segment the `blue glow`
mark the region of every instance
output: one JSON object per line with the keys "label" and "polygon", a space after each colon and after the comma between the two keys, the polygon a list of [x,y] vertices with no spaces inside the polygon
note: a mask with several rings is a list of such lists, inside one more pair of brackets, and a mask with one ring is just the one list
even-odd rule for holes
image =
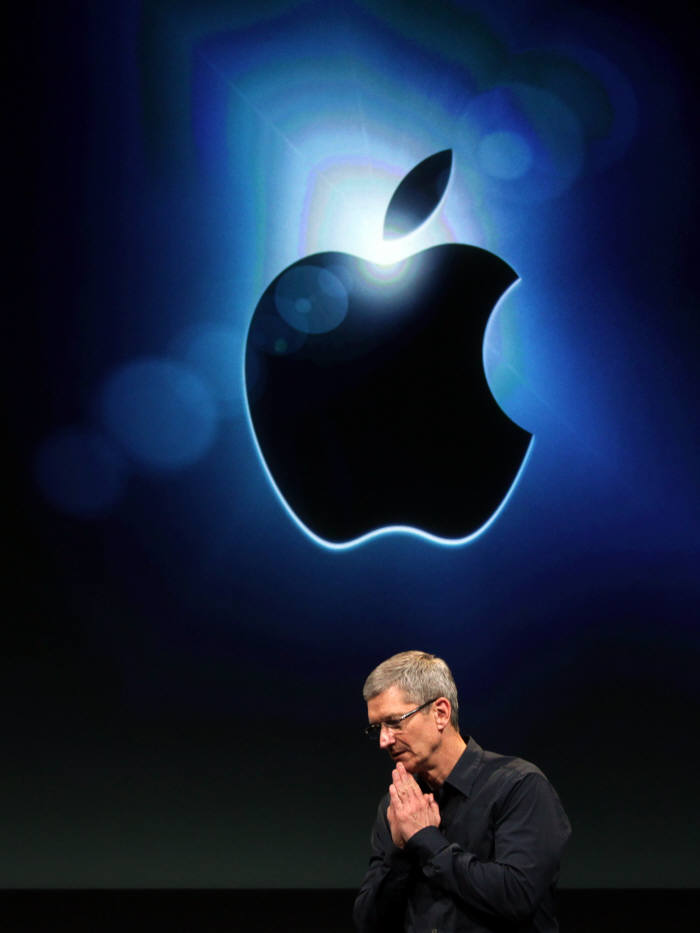
{"label": "blue glow", "polygon": [[521,177],[529,170],[533,160],[532,150],[529,144],[521,135],[508,131],[499,131],[485,135],[480,142],[478,149],[478,158],[486,173],[494,177],[504,179],[513,179]]}
{"label": "blue glow", "polygon": [[122,455],[108,440],[96,432],[83,428],[66,428],[57,431],[45,439],[36,453],[34,468],[37,483],[46,499],[56,508],[63,512],[82,518],[91,518],[106,514],[119,499],[124,491],[127,469],[127,465]]}
{"label": "blue glow", "polygon": [[106,428],[135,462],[147,468],[169,470],[185,467],[199,460],[210,446],[215,436],[217,410],[211,392],[199,376],[185,365],[162,359],[142,359],[125,365],[106,380],[100,398],[100,412]]}
{"label": "blue glow", "polygon": [[[500,304],[484,335],[484,366],[494,396],[526,426],[537,412],[538,396],[532,387],[531,340],[525,341],[520,309],[527,308],[527,323],[542,341],[534,348],[541,357],[558,336],[537,326],[535,317],[550,305],[532,273],[545,266],[553,241],[538,225],[537,205],[566,193],[586,169],[588,156],[615,135],[618,156],[633,134],[624,112],[629,103],[624,77],[600,57],[572,45],[568,52],[519,54],[480,21],[470,20],[469,55],[451,49],[449,36],[426,28],[419,43],[409,36],[413,27],[386,12],[369,17],[356,7],[344,7],[329,27],[314,3],[244,27],[199,29],[192,50],[192,124],[198,155],[207,172],[218,172],[221,187],[235,178],[235,224],[244,231],[236,264],[245,274],[246,303],[236,299],[232,324],[246,330],[257,300],[275,277],[304,256],[337,250],[367,259],[368,282],[376,284],[402,276],[404,258],[444,242],[463,242],[487,248],[507,260],[521,276],[525,300]],[[384,213],[398,182],[423,158],[446,147],[454,152],[453,174],[438,211],[408,236],[387,243],[382,236]],[[278,314],[262,323],[256,334],[274,354],[290,353],[315,329],[313,289],[288,297],[280,292],[279,310],[295,331],[281,328]],[[266,376],[251,363],[247,391],[254,395]],[[185,358],[205,380],[207,365],[194,350]],[[335,285],[334,314],[344,313],[341,288]],[[565,379],[567,369],[550,374],[554,381]],[[598,114],[607,107],[610,117],[603,124]]]}
{"label": "blue glow", "polygon": [[[257,269],[259,295],[274,277],[303,256],[335,250],[367,258],[368,281],[377,284],[402,277],[405,257],[437,244],[456,241],[482,246],[510,260],[496,210],[509,201],[533,202],[558,196],[573,183],[583,167],[583,141],[578,119],[554,92],[513,80],[469,96],[456,114],[453,101],[464,96],[465,75],[449,75],[440,92],[429,98],[414,84],[403,85],[393,66],[398,59],[386,59],[379,34],[347,32],[342,39],[344,55],[330,56],[325,48],[339,42],[337,35],[319,45],[316,28],[307,34],[302,20],[276,36],[266,33],[254,56],[217,36],[200,44],[198,64],[211,87],[228,87],[228,96],[209,96],[208,101],[227,100],[228,143],[232,155],[246,163],[247,155],[237,143],[232,126],[246,126],[249,149],[251,132],[255,137],[256,163],[250,163],[255,180],[258,254],[264,264]],[[384,215],[392,193],[407,171],[429,154],[447,146],[454,150],[453,175],[438,211],[414,232],[393,242],[382,237]],[[279,303],[280,314],[298,330],[313,332],[307,323],[314,304],[309,289]],[[383,529],[368,536],[400,531],[447,543],[414,529]],[[273,352],[288,352],[274,335],[274,321],[269,321]],[[475,539],[481,531],[453,543],[462,544]],[[325,76],[321,87],[312,77],[321,73]],[[346,55],[353,55],[354,67],[348,69]],[[274,223],[268,220],[274,203]]]}
{"label": "blue glow", "polygon": [[275,303],[280,315],[292,328],[305,334],[315,334],[326,333],[338,327],[345,317],[348,309],[348,292],[340,278],[324,268],[308,265],[287,270],[278,281],[275,290]]}
{"label": "blue glow", "polygon": [[633,86],[621,69],[598,50],[573,43],[565,43],[560,46],[561,52],[582,70],[575,88],[575,99],[580,121],[586,132],[588,148],[588,159],[595,170],[599,170],[619,160],[625,154],[637,133],[639,120],[639,103]]}
{"label": "blue glow", "polygon": [[532,410],[527,375],[527,351],[531,350],[519,328],[522,323],[522,283],[519,279],[501,296],[490,317],[485,330],[483,348],[483,364],[485,376],[492,394],[500,406],[508,416],[527,430],[532,431],[531,414]]}
{"label": "blue glow", "polygon": [[583,167],[584,146],[580,123],[575,114],[552,92],[519,83],[512,83],[497,86],[470,101],[463,117],[461,138],[469,150],[471,159],[481,171],[491,197],[508,199],[523,203],[533,203],[560,195],[575,181]]}
{"label": "blue glow", "polygon": [[173,355],[182,357],[184,361],[207,386],[216,402],[221,415],[231,415],[240,413],[242,402],[239,374],[235,362],[241,353],[242,335],[239,329],[223,324],[205,324],[186,329],[172,343]]}

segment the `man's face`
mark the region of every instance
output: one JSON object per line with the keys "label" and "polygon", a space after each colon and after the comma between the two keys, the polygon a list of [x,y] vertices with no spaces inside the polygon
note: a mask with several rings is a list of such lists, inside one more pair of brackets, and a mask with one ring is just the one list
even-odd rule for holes
{"label": "man's face", "polygon": [[[408,772],[414,774],[419,774],[428,770],[434,754],[440,743],[440,732],[437,727],[430,705],[425,711],[420,711],[402,721],[396,729],[382,726],[379,742],[380,748],[385,749],[395,762],[401,761]],[[415,708],[419,704],[407,700],[403,691],[396,686],[392,686],[367,702],[369,723],[374,723],[392,720]]]}

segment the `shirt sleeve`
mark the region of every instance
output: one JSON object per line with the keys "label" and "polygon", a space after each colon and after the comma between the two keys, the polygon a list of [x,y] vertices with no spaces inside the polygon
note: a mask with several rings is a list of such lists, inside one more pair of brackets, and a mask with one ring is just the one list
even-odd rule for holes
{"label": "shirt sleeve", "polygon": [[418,832],[406,843],[405,852],[415,860],[428,880],[482,913],[511,921],[522,921],[533,915],[546,892],[557,879],[561,856],[570,835],[570,826],[556,792],[541,773],[530,773],[519,780],[502,801],[494,807],[494,822],[495,843],[493,860],[483,861],[450,840],[436,827],[428,827]]}
{"label": "shirt sleeve", "polygon": [[402,931],[407,900],[410,875],[415,870],[414,861],[393,843],[386,815],[388,796],[380,802],[371,835],[371,853],[369,867],[361,885],[354,905],[353,916],[356,928],[361,933],[392,933]]}

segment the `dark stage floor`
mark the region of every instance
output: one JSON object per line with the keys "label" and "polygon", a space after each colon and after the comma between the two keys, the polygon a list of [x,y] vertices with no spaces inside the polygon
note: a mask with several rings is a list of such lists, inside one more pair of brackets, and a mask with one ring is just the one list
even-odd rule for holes
{"label": "dark stage floor", "polygon": [[[125,931],[138,925],[149,930],[165,930],[169,933],[235,931],[253,933],[353,933],[351,910],[355,892],[350,890],[215,890],[179,890],[37,891],[0,891],[0,928],[3,932],[26,931],[37,933],[52,931]],[[565,890],[560,893],[560,926],[562,933],[652,933],[671,933],[695,928],[700,902],[700,890]]]}

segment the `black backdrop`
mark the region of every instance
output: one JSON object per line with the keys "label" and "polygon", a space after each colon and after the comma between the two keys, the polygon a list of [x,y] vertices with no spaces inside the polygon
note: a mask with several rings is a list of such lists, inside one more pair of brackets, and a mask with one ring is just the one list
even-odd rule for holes
{"label": "black backdrop", "polygon": [[[347,4],[320,13],[313,4],[263,4],[254,14],[227,3],[26,4],[12,15],[10,81],[10,286],[7,299],[8,549],[2,685],[2,887],[354,887],[364,871],[369,824],[389,771],[360,738],[362,680],[372,665],[396,650],[421,646],[447,657],[461,689],[463,728],[488,747],[534,759],[555,782],[575,830],[562,881],[566,887],[698,887],[698,498],[695,100],[692,91],[696,26],[682,3],[651,11],[542,2],[519,11],[506,4]],[[424,156],[445,146],[472,98],[509,79],[557,92],[584,127],[575,151],[562,141],[561,165],[516,199],[501,175],[481,183],[464,134],[455,142],[456,164],[481,196],[480,241],[513,262],[530,291],[515,309],[526,320],[500,335],[518,374],[513,392],[498,367],[492,371],[502,406],[535,435],[535,448],[507,508],[478,539],[453,548],[399,533],[336,552],[309,538],[282,507],[260,464],[239,392],[218,420],[193,423],[208,441],[177,465],[145,464],[109,436],[102,404],[110,376],[132,360],[177,360],[181,337],[213,324],[234,335],[230,371],[239,373],[241,338],[261,288],[308,243],[323,242],[323,217],[303,242],[296,229],[280,247],[275,222],[292,223],[285,195],[286,148],[274,149],[278,127],[308,157],[294,178],[323,174],[324,158],[342,157],[342,107],[319,78],[328,66],[295,45],[298,35],[326,35],[353,40],[332,67],[351,74],[365,103],[369,152],[388,146],[375,120],[407,132],[395,82],[379,89],[362,70],[398,72],[413,55],[412,110]],[[55,464],[67,428],[110,449],[88,447],[88,466],[108,462],[112,481],[77,503],[66,473],[88,483],[86,460]],[[545,58],[553,48],[572,56],[607,89],[607,122],[596,123],[600,100]],[[222,104],[212,80],[230,51],[232,103]],[[238,98],[278,113],[259,130]],[[397,179],[415,164],[397,141]],[[333,133],[319,141],[308,128],[333,118]],[[215,135],[221,113],[233,128],[228,143]]]}

